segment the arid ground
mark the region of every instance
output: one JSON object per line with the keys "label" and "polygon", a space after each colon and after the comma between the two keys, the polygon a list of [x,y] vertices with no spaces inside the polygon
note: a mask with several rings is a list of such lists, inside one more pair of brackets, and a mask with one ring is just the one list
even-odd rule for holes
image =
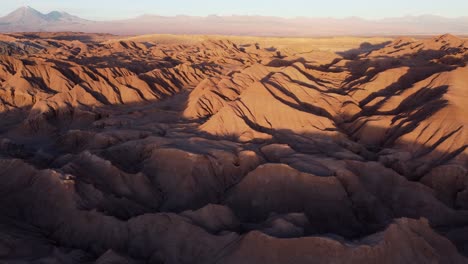
{"label": "arid ground", "polygon": [[276,38],[151,35],[125,38],[103,34],[65,33],[19,33],[0,35],[0,263],[234,263],[468,263],[468,40],[453,35],[391,38]]}

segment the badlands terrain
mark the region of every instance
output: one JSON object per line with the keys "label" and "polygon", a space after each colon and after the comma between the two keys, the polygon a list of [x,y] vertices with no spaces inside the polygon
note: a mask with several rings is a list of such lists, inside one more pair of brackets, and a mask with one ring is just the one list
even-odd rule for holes
{"label": "badlands terrain", "polygon": [[150,35],[123,39],[114,36],[77,33],[20,33],[0,35],[0,263],[387,263],[468,263],[468,41],[451,35],[422,38],[366,38],[294,39]]}

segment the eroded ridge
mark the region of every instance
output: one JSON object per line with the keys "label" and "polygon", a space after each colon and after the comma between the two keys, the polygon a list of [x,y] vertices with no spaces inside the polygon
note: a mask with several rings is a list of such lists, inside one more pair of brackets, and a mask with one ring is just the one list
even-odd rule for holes
{"label": "eroded ridge", "polygon": [[468,145],[466,104],[468,100],[468,42],[450,35],[420,40],[403,38],[387,43],[336,54],[316,51],[299,53],[287,48],[264,47],[257,43],[241,44],[219,39],[192,41],[180,44],[166,43],[149,38],[118,40],[97,34],[84,41],[82,35],[56,34],[10,34],[0,36],[0,260],[9,263],[309,263],[465,263],[468,252]]}

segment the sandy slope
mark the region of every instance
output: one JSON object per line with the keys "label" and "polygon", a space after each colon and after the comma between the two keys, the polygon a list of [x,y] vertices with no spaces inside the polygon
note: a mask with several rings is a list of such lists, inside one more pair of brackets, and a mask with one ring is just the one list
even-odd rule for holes
{"label": "sandy slope", "polygon": [[466,263],[468,251],[468,156],[467,116],[468,44],[464,39],[449,35],[420,39],[409,38],[387,39],[374,38],[292,39],[153,35],[120,39],[109,36],[65,33],[47,34],[13,34],[0,36],[0,262],[13,263],[211,263]]}

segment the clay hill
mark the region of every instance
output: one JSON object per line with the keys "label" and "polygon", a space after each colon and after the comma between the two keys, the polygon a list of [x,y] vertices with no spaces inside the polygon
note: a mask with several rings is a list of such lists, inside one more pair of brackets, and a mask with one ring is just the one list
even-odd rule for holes
{"label": "clay hill", "polygon": [[126,19],[102,21],[93,21],[80,18],[64,12],[55,11],[44,14],[30,7],[21,7],[0,18],[0,32],[58,32],[62,31],[85,32],[89,33],[102,32],[121,35],[161,34],[212,34],[222,35],[298,37],[309,36],[377,36],[412,35],[428,35],[449,33],[468,35],[468,17],[448,18],[431,15],[411,16],[377,19],[373,20],[356,17],[340,18],[314,17],[304,17],[286,18],[266,16],[249,16],[241,15],[223,16],[213,15],[204,17],[183,15],[173,16],[164,16],[153,14],[148,14]]}
{"label": "clay hill", "polygon": [[379,43],[367,42],[335,52],[312,50],[298,52],[294,45],[252,38],[192,37],[145,36],[140,38],[120,39],[111,36],[62,33],[0,34],[0,263],[435,263],[468,263],[468,65],[468,41],[451,35],[423,39],[401,38]]}

